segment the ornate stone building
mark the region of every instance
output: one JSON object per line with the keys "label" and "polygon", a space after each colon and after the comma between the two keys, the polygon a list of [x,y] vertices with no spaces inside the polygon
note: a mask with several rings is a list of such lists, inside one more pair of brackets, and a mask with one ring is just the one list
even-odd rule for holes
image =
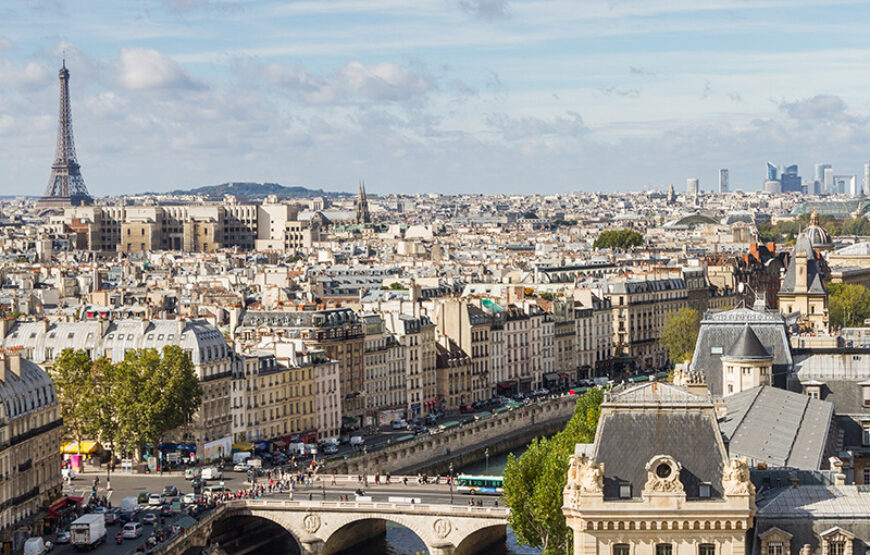
{"label": "ornate stone building", "polygon": [[744,459],[729,459],[720,434],[713,405],[707,396],[701,397],[669,384],[647,383],[607,397],[602,407],[595,443],[577,445],[570,462],[563,509],[568,525],[573,531],[574,554],[651,555],[733,555],[747,552],[747,532],[752,526],[755,509],[755,488],[751,482],[748,465]]}

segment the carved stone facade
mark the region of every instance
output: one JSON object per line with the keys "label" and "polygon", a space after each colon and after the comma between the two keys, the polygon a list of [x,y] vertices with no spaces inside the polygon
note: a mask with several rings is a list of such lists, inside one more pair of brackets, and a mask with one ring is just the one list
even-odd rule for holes
{"label": "carved stone facade", "polygon": [[610,396],[603,405],[595,445],[578,445],[570,460],[563,509],[567,524],[573,531],[574,553],[586,555],[734,555],[747,553],[747,531],[752,528],[755,509],[755,496],[745,461],[728,459],[711,403],[706,396],[700,397],[668,384],[647,384]]}

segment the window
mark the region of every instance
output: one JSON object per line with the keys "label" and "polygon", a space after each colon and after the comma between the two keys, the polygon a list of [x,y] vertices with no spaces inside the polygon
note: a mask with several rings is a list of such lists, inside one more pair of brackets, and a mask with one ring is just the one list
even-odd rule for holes
{"label": "window", "polygon": [[706,543],[699,545],[698,551],[698,555],[715,555],[716,551],[714,544]]}
{"label": "window", "polygon": [[846,541],[837,540],[828,542],[828,555],[845,555],[845,547]]}
{"label": "window", "polygon": [[704,498],[709,498],[711,495],[711,485],[708,483],[701,483],[699,486],[699,497]]}
{"label": "window", "polygon": [[868,407],[870,407],[870,386],[862,386],[863,398],[863,406]]}
{"label": "window", "polygon": [[673,555],[673,548],[672,544],[657,544],[655,550],[655,555]]}
{"label": "window", "polygon": [[612,555],[630,555],[630,546],[627,544],[614,544],[612,550]]}
{"label": "window", "polygon": [[863,484],[866,485],[870,485],[870,467],[863,469]]}
{"label": "window", "polygon": [[862,445],[866,446],[870,446],[870,425],[865,424],[862,429]]}

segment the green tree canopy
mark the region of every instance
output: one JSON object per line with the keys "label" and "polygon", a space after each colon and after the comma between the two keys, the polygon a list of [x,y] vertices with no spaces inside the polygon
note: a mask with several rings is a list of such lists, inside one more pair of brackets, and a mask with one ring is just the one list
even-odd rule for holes
{"label": "green tree canopy", "polygon": [[617,230],[610,230],[601,232],[595,241],[593,245],[595,249],[610,248],[614,248],[625,249],[643,245],[644,243],[644,236],[637,232],[629,229],[621,229]]}
{"label": "green tree canopy", "polygon": [[693,353],[700,328],[700,314],[696,310],[686,307],[676,311],[672,311],[667,314],[660,342],[667,348],[670,362],[675,365],[690,359]]}
{"label": "green tree canopy", "polygon": [[572,536],[562,512],[562,492],[567,482],[568,460],[577,443],[593,443],[603,397],[603,391],[595,387],[579,398],[571,418],[563,430],[551,438],[536,438],[519,458],[509,455],[504,474],[504,502],[511,509],[509,523],[520,544],[541,547],[543,555],[554,555],[569,552]]}
{"label": "green tree canopy", "polygon": [[861,326],[866,319],[870,318],[870,290],[861,285],[853,284],[832,283],[827,285],[829,293],[829,301],[830,321],[831,325],[837,328],[856,326]]}
{"label": "green tree canopy", "polygon": [[119,435],[137,446],[149,441],[156,446],[165,433],[190,422],[201,402],[202,390],[189,357],[178,345],[167,345],[160,353],[152,349],[129,351],[117,369],[119,388]]}
{"label": "green tree canopy", "polygon": [[57,396],[62,420],[67,431],[75,439],[80,449],[83,436],[89,432],[89,424],[93,417],[91,400],[94,386],[91,371],[92,360],[88,354],[82,350],[64,349],[53,363],[49,373],[53,381]]}

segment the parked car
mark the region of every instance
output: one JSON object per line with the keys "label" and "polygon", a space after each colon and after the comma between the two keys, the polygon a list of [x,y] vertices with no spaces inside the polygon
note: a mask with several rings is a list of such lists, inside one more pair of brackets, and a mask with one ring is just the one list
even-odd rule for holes
{"label": "parked car", "polygon": [[460,410],[459,408],[460,413],[465,414],[474,412],[475,409],[470,405],[465,405],[460,407]]}
{"label": "parked car", "polygon": [[169,485],[168,485],[164,487],[163,492],[163,496],[166,497],[173,497],[178,495],[178,491],[177,487]]}
{"label": "parked car", "polygon": [[156,524],[158,518],[156,513],[150,512],[145,514],[142,518],[142,523],[145,524],[152,525]]}
{"label": "parked car", "polygon": [[339,450],[337,445],[331,443],[327,443],[324,447],[323,450],[324,454],[330,455],[337,454]]}
{"label": "parked car", "polygon": [[148,501],[148,505],[153,506],[159,506],[163,504],[164,500],[164,496],[159,493],[153,493],[149,495]]}
{"label": "parked car", "polygon": [[71,533],[67,530],[61,530],[57,532],[55,543],[60,544],[66,544],[70,543],[71,539]]}
{"label": "parked car", "polygon": [[141,523],[137,522],[130,522],[125,524],[122,531],[122,537],[128,539],[136,539],[142,535],[142,527]]}

